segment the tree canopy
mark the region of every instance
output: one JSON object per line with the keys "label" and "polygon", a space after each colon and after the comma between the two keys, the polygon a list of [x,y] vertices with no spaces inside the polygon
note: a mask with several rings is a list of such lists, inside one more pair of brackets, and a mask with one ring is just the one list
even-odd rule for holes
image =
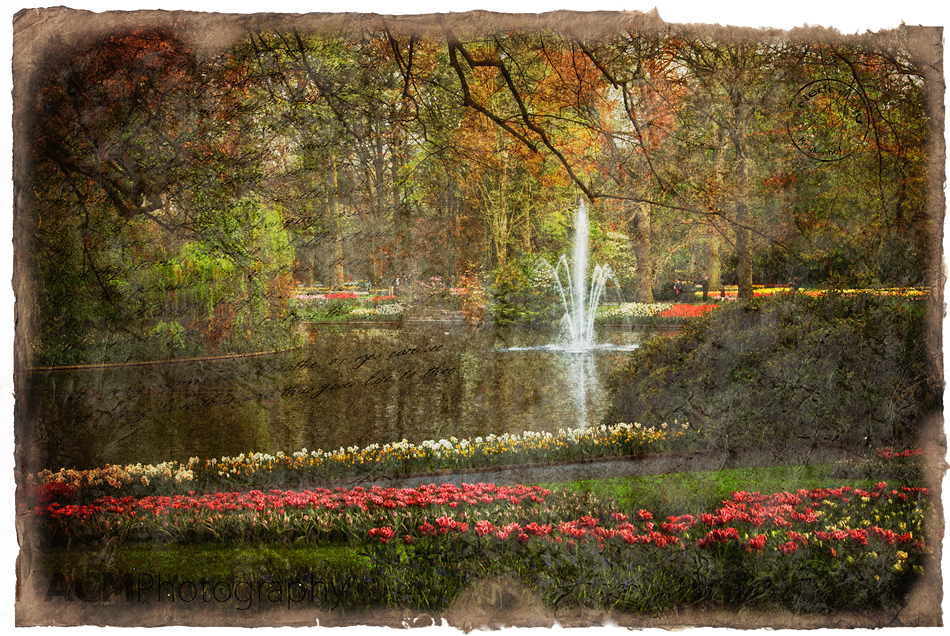
{"label": "tree canopy", "polygon": [[751,297],[753,282],[782,283],[792,278],[817,286],[925,285],[939,276],[940,206],[933,194],[931,95],[939,82],[927,50],[906,27],[880,36],[843,37],[823,32],[732,32],[664,24],[635,14],[620,14],[613,28],[584,31],[541,19],[474,30],[461,17],[424,23],[370,15],[334,28],[276,19],[252,21],[224,48],[199,43],[194,28],[168,23],[120,27],[49,47],[29,79],[31,96],[19,102],[20,138],[17,148],[23,194],[16,219],[34,312],[30,316],[35,362],[80,362],[107,357],[243,350],[278,346],[293,339],[287,301],[294,286],[336,286],[359,279],[382,285],[396,277],[456,279],[474,274],[490,285],[509,264],[543,257],[553,263],[569,243],[572,212],[581,197],[590,203],[595,257],[615,262],[622,295],[649,302],[677,277],[738,285],[740,297]]}

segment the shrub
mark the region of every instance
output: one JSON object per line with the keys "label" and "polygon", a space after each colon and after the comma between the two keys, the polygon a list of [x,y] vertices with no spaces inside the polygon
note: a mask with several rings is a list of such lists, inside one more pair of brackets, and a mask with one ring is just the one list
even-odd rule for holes
{"label": "shrub", "polygon": [[863,295],[846,298],[834,294],[818,298],[784,293],[771,298],[733,304],[690,323],[674,338],[653,340],[634,352],[630,364],[612,381],[615,394],[606,421],[637,421],[649,424],[678,418],[689,421],[706,432],[705,445],[719,448],[761,445],[781,448],[798,444],[829,443],[850,447],[913,444],[922,419],[938,409],[938,377],[928,363],[924,307],[904,300]]}
{"label": "shrub", "polygon": [[511,260],[497,270],[491,292],[492,301],[489,309],[492,321],[498,328],[513,325],[537,325],[554,322],[562,316],[563,310],[555,289],[550,267],[541,259],[536,259],[530,256]]}

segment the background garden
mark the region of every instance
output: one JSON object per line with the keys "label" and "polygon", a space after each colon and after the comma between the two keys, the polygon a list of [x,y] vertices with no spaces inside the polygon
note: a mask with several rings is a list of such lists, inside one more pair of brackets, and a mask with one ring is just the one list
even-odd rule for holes
{"label": "background garden", "polygon": [[[933,33],[923,28],[847,37],[816,30],[747,33],[664,24],[654,17],[623,13],[610,28],[496,17],[477,26],[462,15],[438,23],[377,16],[222,21],[213,46],[192,14],[144,22],[127,18],[15,52],[17,145],[16,273],[17,503],[22,589],[42,603],[18,608],[24,624],[46,624],[56,607],[76,623],[117,620],[119,610],[171,612],[176,622],[227,621],[233,613],[280,622],[283,610],[339,619],[395,610],[447,615],[475,606],[488,621],[508,607],[537,607],[542,618],[672,616],[684,608],[822,616],[864,612],[873,626],[939,589],[942,517],[938,486],[943,467],[940,246],[943,203],[935,170]],[[579,240],[575,214],[582,200],[589,214],[590,262],[611,268],[600,304],[591,311],[598,346],[572,358],[549,348],[563,330],[564,296],[559,262]],[[571,466],[602,465],[602,479],[587,480]],[[908,620],[940,621],[918,601]],[[206,600],[207,619],[183,595]]]}

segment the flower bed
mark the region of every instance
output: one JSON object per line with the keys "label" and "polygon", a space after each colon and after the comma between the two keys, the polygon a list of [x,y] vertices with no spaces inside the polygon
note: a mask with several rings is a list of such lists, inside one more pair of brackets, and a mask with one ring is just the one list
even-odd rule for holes
{"label": "flower bed", "polygon": [[671,308],[657,314],[659,317],[670,318],[696,318],[704,315],[718,306],[716,305],[675,304]]}
{"label": "flower bed", "polygon": [[386,303],[371,307],[357,307],[352,309],[348,314],[355,317],[375,317],[380,316],[396,318],[400,316],[406,312],[406,307],[401,303]]}
{"label": "flower bed", "polygon": [[[878,296],[897,297],[909,299],[923,299],[930,296],[930,290],[926,288],[848,288],[850,289],[820,290],[798,290],[794,292],[816,297],[832,294],[837,294],[845,296],[858,296],[866,294]],[[753,296],[762,297],[770,296],[776,293],[790,292],[788,285],[772,285],[770,286],[753,286]]]}
{"label": "flower bed", "polygon": [[837,607],[885,607],[899,604],[910,585],[922,572],[929,550],[923,539],[922,523],[928,506],[926,489],[906,488],[897,491],[880,482],[870,492],[846,487],[761,495],[741,490],[712,513],[686,514],[658,521],[648,510],[624,511],[604,509],[598,514],[577,514],[569,518],[533,517],[499,523],[475,515],[440,517],[433,523],[412,527],[383,525],[368,529],[366,537],[375,548],[371,554],[380,568],[400,563],[426,563],[441,555],[462,555],[442,564],[463,575],[513,573],[550,603],[588,605],[636,611],[659,611],[696,602],[736,605],[775,606],[824,611]]}
{"label": "flower bed", "polygon": [[410,489],[326,489],[134,498],[103,497],[87,505],[63,506],[55,503],[20,509],[20,515],[38,524],[39,534],[52,544],[108,543],[120,547],[131,542],[214,542],[227,545],[267,542],[353,545],[371,556],[370,578],[383,595],[377,602],[426,607],[447,605],[465,582],[487,576],[515,576],[553,606],[568,603],[638,611],[658,611],[688,603],[776,605],[823,611],[833,607],[883,607],[900,603],[906,590],[923,571],[929,550],[924,538],[924,518],[930,511],[926,488],[890,488],[882,482],[867,490],[843,486],[767,494],[738,490],[716,510],[656,519],[648,509],[624,510],[590,497],[526,486],[499,487],[491,484],[433,485]]}
{"label": "flower bed", "polygon": [[623,512],[608,504],[589,501],[581,507],[575,498],[535,486],[497,486],[493,484],[434,485],[408,488],[281,490],[137,497],[101,497],[86,505],[62,505],[56,502],[20,507],[20,515],[46,523],[49,537],[81,541],[156,539],[179,541],[211,540],[232,541],[342,538],[351,541],[375,540],[383,545],[395,539],[409,546],[426,537],[472,534],[501,541],[511,538],[523,544],[534,537],[556,542],[594,541],[602,550],[607,540],[616,539],[626,544],[706,549],[735,540],[754,553],[769,547],[787,554],[815,542],[828,547],[833,557],[835,546],[847,541],[866,548],[874,538],[885,546],[900,546],[920,552],[924,550],[922,523],[928,489],[916,487],[888,488],[886,481],[877,483],[870,491],[845,486],[763,495],[757,492],[738,491],[716,511],[668,517],[665,521],[655,520],[650,511]]}
{"label": "flower bed", "polygon": [[329,321],[335,322],[353,320],[369,320],[378,319],[393,320],[399,318],[408,311],[407,305],[398,301],[396,296],[379,293],[372,294],[364,292],[327,292],[323,293],[297,293],[295,297],[298,315],[305,320],[324,322]]}
{"label": "flower bed", "polygon": [[[639,612],[658,612],[695,603],[826,612],[838,608],[899,607],[912,585],[932,563],[924,526],[934,516],[927,488],[891,485],[883,480],[866,487],[840,485],[767,494],[738,489],[717,506],[662,517],[632,498],[625,507],[587,492],[524,485],[500,486],[488,483],[427,485],[415,488],[330,488],[254,490],[138,496],[103,495],[89,499],[95,487],[77,491],[64,479],[45,481],[35,500],[18,502],[18,514],[40,553],[57,550],[79,556],[104,544],[118,550],[163,544],[258,549],[262,545],[332,547],[360,557],[361,567],[327,571],[325,575],[361,592],[345,601],[355,607],[397,606],[436,609],[449,606],[466,586],[484,578],[514,577],[550,606],[581,605]],[[115,467],[71,475],[122,485],[122,480],[137,474],[140,488],[159,474],[186,484],[195,477],[163,467],[129,467],[126,475]],[[923,450],[885,448],[860,466],[863,477],[882,470],[897,474],[924,456]],[[433,452],[453,454],[463,445],[457,442],[426,444]],[[128,577],[117,570],[117,582]],[[550,439],[529,434],[528,440]]]}
{"label": "flower bed", "polygon": [[660,312],[670,309],[673,305],[672,303],[646,303],[630,302],[617,305],[604,305],[599,308],[597,315],[598,319],[608,320],[625,319],[655,319]]}
{"label": "flower bed", "polygon": [[618,305],[601,306],[598,310],[597,321],[603,323],[618,322],[636,324],[671,324],[680,323],[704,315],[720,305],[712,304],[699,305],[684,303],[664,303],[622,303]]}
{"label": "flower bed", "polygon": [[[425,523],[419,527],[395,518],[390,525],[370,528],[366,537],[384,544],[395,538],[410,546],[425,537],[467,533],[470,529],[478,537],[490,536],[500,542],[512,538],[523,544],[533,537],[547,538],[556,543],[584,540],[594,542],[602,549],[609,539],[618,539],[627,545],[644,544],[663,549],[670,547],[706,549],[737,540],[747,552],[761,552],[767,545],[787,555],[814,542],[828,547],[832,556],[836,556],[833,546],[847,540],[859,546],[869,546],[873,537],[888,547],[898,545],[918,551],[924,551],[922,524],[927,489],[916,487],[888,488],[886,482],[879,482],[869,491],[848,487],[812,489],[763,495],[757,492],[738,491],[715,512],[672,516],[659,523],[647,509],[628,513],[604,509],[598,516],[586,515],[554,523],[523,522],[513,521],[500,525],[488,518],[479,518],[477,506],[480,500],[477,494],[461,499],[476,506],[476,511],[438,517],[437,529]],[[518,505],[526,495],[532,502],[543,503],[551,491],[541,490],[515,498]],[[397,507],[380,498],[379,505],[389,508]],[[454,508],[459,499],[451,499],[448,505]],[[480,483],[475,489],[494,489]],[[503,502],[509,496],[502,494],[500,498]]]}
{"label": "flower bed", "polygon": [[29,485],[40,488],[39,498],[57,488],[63,504],[75,498],[89,499],[104,494],[174,494],[195,490],[210,491],[234,488],[269,488],[291,483],[316,483],[368,475],[399,475],[451,469],[464,469],[638,455],[689,446],[700,433],[687,423],[675,422],[654,427],[624,423],[579,429],[559,429],[556,433],[527,431],[520,435],[505,434],[463,439],[426,440],[418,444],[403,441],[382,445],[374,444],[364,448],[352,447],[329,451],[304,449],[290,454],[253,453],[215,459],[193,458],[186,463],[168,462],[157,465],[110,466],[84,471],[68,469],[41,472],[30,479]]}
{"label": "flower bed", "polygon": [[282,490],[175,495],[171,496],[122,497],[102,496],[86,504],[45,503],[32,507],[20,505],[20,515],[39,521],[45,530],[44,537],[52,544],[75,541],[163,541],[186,542],[217,541],[234,542],[261,541],[291,542],[299,539],[362,542],[372,527],[382,525],[399,529],[449,514],[476,510],[497,519],[525,505],[543,504],[552,491],[537,487],[515,486],[509,487],[481,484],[457,486],[442,484],[409,489],[381,488]]}

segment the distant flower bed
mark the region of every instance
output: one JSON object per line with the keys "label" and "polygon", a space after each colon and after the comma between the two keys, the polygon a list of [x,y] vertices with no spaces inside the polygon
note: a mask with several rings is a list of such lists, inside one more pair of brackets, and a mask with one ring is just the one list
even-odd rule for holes
{"label": "distant flower bed", "polygon": [[617,321],[628,321],[638,323],[675,323],[704,315],[720,305],[710,304],[700,305],[684,303],[626,303],[604,306],[598,309],[597,319],[602,322]]}
{"label": "distant flower bed", "polygon": [[[796,293],[817,297],[834,293],[846,296],[855,296],[865,294],[880,296],[889,296],[913,299],[927,298],[930,294],[929,288],[849,288],[837,290],[796,290]],[[757,297],[766,297],[779,293],[792,291],[787,285],[777,285],[773,286],[753,286],[753,295]]]}
{"label": "distant flower bed", "polygon": [[374,317],[378,316],[397,317],[405,313],[406,307],[400,303],[388,303],[382,304],[375,307],[358,307],[351,310],[349,315],[361,317]]}
{"label": "distant flower bed", "polygon": [[351,320],[391,319],[398,318],[408,310],[406,304],[398,302],[395,295],[377,293],[374,297],[364,292],[345,292],[307,293],[297,293],[295,297],[297,304],[297,313],[300,319],[321,322],[328,321],[335,322]]}
{"label": "distant flower bed", "polygon": [[598,315],[602,318],[654,318],[660,313],[673,307],[673,303],[642,303],[632,302],[606,306],[601,307]]}
{"label": "distant flower bed", "polygon": [[842,295],[850,296],[868,294],[880,296],[899,297],[913,299],[922,299],[930,296],[930,290],[927,288],[870,288],[868,289],[819,290],[803,292],[813,296],[819,296],[831,293],[838,293]]}
{"label": "distant flower bed", "polygon": [[670,308],[659,313],[657,316],[667,318],[693,318],[700,317],[719,306],[716,305],[675,304]]}

